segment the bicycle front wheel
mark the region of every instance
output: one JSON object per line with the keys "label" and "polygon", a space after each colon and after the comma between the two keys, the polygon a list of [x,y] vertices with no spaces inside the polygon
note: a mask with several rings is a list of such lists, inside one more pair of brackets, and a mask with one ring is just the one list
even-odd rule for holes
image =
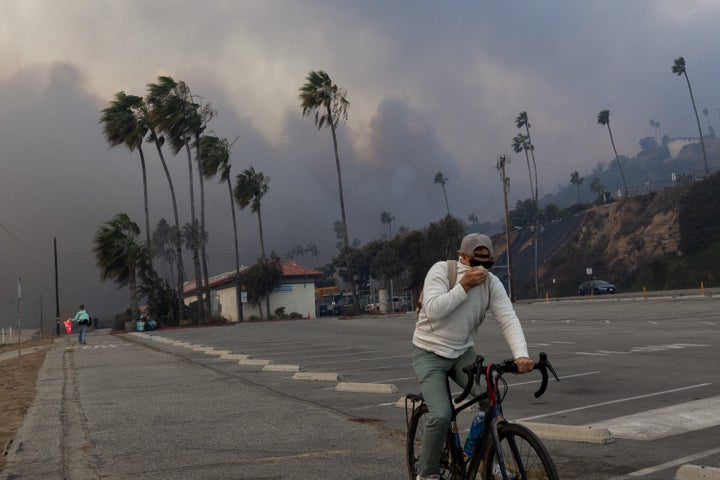
{"label": "bicycle front wheel", "polygon": [[[419,474],[419,464],[420,454],[425,436],[425,429],[429,413],[427,405],[424,403],[414,409],[411,419],[406,442],[406,452],[408,473],[410,480],[415,480]],[[449,431],[442,452],[440,463],[440,471],[442,480],[463,479],[462,467],[459,460],[453,460],[453,455],[451,447],[453,439]]]}
{"label": "bicycle front wheel", "polygon": [[[537,436],[525,426],[518,424],[508,423],[498,427],[500,446],[509,480],[557,480],[558,476],[555,466],[546,448]],[[483,461],[483,479],[490,480],[503,477],[498,471],[495,443],[491,441],[486,449]]]}

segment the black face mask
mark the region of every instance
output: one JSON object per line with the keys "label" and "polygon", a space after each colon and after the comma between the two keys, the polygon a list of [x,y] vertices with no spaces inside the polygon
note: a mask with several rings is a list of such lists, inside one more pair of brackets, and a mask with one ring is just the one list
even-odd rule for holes
{"label": "black face mask", "polygon": [[470,258],[469,261],[469,265],[472,267],[482,266],[486,269],[490,269],[494,264],[494,262],[492,259],[486,260],[481,261],[474,258]]}

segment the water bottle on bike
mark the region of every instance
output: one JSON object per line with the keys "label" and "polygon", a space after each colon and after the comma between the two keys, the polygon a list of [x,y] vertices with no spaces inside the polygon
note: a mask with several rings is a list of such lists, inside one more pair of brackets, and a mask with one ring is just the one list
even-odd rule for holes
{"label": "water bottle on bike", "polygon": [[472,457],[476,443],[480,442],[482,438],[484,427],[485,413],[480,410],[474,418],[464,446],[464,453],[468,458]]}

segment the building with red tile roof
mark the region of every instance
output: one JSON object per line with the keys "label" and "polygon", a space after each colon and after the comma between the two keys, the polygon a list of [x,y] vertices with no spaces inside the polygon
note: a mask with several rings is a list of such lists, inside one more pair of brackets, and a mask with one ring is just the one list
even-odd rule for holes
{"label": "building with red tile roof", "polygon": [[[316,314],[315,299],[315,284],[317,279],[322,276],[322,272],[300,266],[293,262],[282,264],[283,273],[280,286],[270,294],[270,313],[283,306],[286,314],[296,312],[307,318],[315,318]],[[237,322],[239,318],[236,305],[235,271],[230,271],[209,278],[209,284],[211,291],[213,315],[219,314],[233,322]],[[183,297],[186,305],[196,301],[196,280],[186,281],[183,288]],[[260,318],[260,313],[258,307],[247,303],[246,291],[242,291],[243,316],[246,321],[254,316]],[[251,266],[243,266],[240,270],[241,279],[244,272]]]}

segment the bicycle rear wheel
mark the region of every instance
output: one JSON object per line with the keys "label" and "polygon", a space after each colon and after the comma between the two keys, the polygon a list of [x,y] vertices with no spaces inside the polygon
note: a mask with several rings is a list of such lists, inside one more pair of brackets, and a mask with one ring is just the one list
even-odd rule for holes
{"label": "bicycle rear wheel", "polygon": [[[406,442],[406,456],[408,472],[410,480],[415,480],[419,471],[419,460],[421,451],[425,436],[425,430],[428,414],[428,406],[424,403],[414,409],[411,419]],[[449,431],[448,433],[440,461],[440,472],[442,480],[461,480],[463,477],[462,468],[453,457],[451,446],[453,440]]]}
{"label": "bicycle rear wheel", "polygon": [[[499,440],[509,480],[558,480],[558,475],[553,462],[547,450],[538,437],[533,432],[523,425],[508,423],[498,427]],[[493,464],[497,464],[495,442],[490,442],[485,451],[483,462],[483,479],[488,480],[503,477],[498,472],[493,477]]]}

